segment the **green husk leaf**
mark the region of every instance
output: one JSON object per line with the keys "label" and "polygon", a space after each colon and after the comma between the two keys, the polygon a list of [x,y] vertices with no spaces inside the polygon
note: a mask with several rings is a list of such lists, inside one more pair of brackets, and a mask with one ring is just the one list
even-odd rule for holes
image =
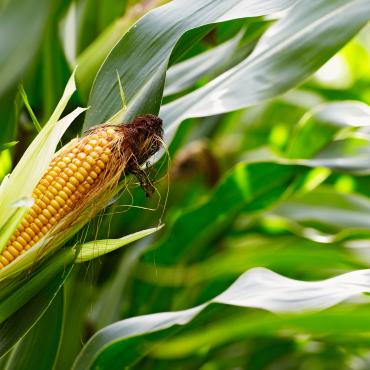
{"label": "green husk leaf", "polygon": [[165,225],[159,225],[161,226],[140,231],[123,237],[118,239],[112,239],[100,240],[94,241],[80,245],[75,246],[73,249],[77,255],[75,262],[80,263],[88,261],[99,257],[107,253],[111,252],[124,246],[128,244],[141,239],[160,230]]}

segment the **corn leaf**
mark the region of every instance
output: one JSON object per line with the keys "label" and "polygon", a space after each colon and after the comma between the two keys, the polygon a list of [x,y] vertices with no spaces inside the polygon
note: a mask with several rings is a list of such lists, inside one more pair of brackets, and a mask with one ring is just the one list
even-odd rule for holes
{"label": "corn leaf", "polygon": [[[52,9],[52,3],[47,0],[24,0],[18,3],[11,1],[0,7],[0,78],[2,82],[0,88],[0,96],[14,84],[21,74],[29,64],[34,56],[43,37],[43,33]],[[24,30],[27,30],[27,37],[25,37]]]}
{"label": "corn leaf", "polygon": [[[106,59],[95,80],[91,93],[88,106],[92,106],[86,116],[84,128],[88,128],[99,123],[105,122],[119,110],[121,105],[116,76],[117,70],[124,87],[127,104],[127,110],[121,120],[127,120],[141,113],[158,113],[168,61],[172,51],[182,35],[189,30],[206,25],[238,18],[255,17],[273,13],[285,9],[294,3],[294,0],[270,0],[262,2],[253,0],[202,0],[194,2],[183,0],[175,0],[148,13],[135,24],[132,28],[117,44]],[[190,36],[183,45],[184,49],[191,47],[197,34],[193,35],[193,40]],[[125,59],[125,63],[120,62]]]}
{"label": "corn leaf", "polygon": [[[298,312],[324,309],[335,305],[345,300],[370,290],[370,270],[360,270],[351,272],[325,280],[313,282],[301,281],[290,279],[263,268],[255,268],[244,273],[227,289],[222,293],[206,303],[186,310],[174,312],[166,312],[130,318],[110,325],[95,334],[85,346],[77,358],[73,370],[85,369],[83,370],[104,368],[119,369],[131,365],[138,360],[138,348],[141,356],[147,353],[156,346],[156,338],[163,340],[162,332],[167,336],[174,332],[178,325],[186,325],[208,306],[214,303],[237,306],[258,308],[275,312]],[[128,348],[136,357],[127,352]],[[149,335],[158,332],[157,336]]]}
{"label": "corn leaf", "polygon": [[358,32],[367,22],[370,17],[370,3],[366,0],[344,0],[309,2],[303,0],[298,2],[287,14],[264,34],[256,48],[247,59],[218,77],[203,87],[162,107],[160,114],[166,125],[168,138],[172,136],[181,122],[187,118],[200,117],[219,114],[247,107],[283,93],[302,82],[322,65]]}
{"label": "corn leaf", "polygon": [[[56,356],[58,352],[62,332],[63,312],[64,300],[63,291],[61,289],[46,311],[28,333],[18,343],[12,352],[6,366],[7,370],[19,370],[29,368],[29,369],[48,370],[52,369],[56,360]],[[48,345],[45,347],[45,336],[46,331],[49,336]],[[43,348],[42,352],[39,348]]]}
{"label": "corn leaf", "polygon": [[77,256],[75,260],[76,263],[79,263],[91,260],[118,249],[128,244],[141,239],[156,232],[160,230],[164,225],[158,227],[140,231],[126,236],[118,239],[114,239],[98,240],[76,246],[73,248]]}
{"label": "corn leaf", "polygon": [[175,65],[168,69],[166,76],[166,80],[164,92],[164,96],[178,93],[190,87],[202,77],[216,72],[228,63],[236,51],[244,32],[240,32],[230,40],[216,47],[189,59]]}

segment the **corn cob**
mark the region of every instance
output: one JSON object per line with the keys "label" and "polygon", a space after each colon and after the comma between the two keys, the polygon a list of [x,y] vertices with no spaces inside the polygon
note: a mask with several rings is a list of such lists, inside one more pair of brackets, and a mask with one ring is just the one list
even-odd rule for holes
{"label": "corn cob", "polygon": [[0,269],[4,267],[25,252],[62,222],[66,222],[65,228],[72,223],[75,216],[102,193],[116,184],[123,172],[140,174],[140,165],[144,162],[160,148],[160,142],[162,135],[162,122],[158,117],[151,115],[136,117],[132,123],[119,126],[112,126],[106,125],[93,129],[80,139],[74,140],[55,155],[47,170],[35,188],[32,195],[35,202],[17,228],[0,255]]}

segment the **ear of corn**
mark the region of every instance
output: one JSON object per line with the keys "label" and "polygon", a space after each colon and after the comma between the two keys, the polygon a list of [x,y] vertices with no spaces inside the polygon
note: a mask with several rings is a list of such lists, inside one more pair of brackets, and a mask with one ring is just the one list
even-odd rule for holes
{"label": "ear of corn", "polygon": [[139,118],[131,124],[120,126],[104,126],[90,131],[85,137],[73,141],[59,152],[51,162],[48,169],[33,191],[34,203],[9,240],[6,247],[0,255],[0,269],[6,266],[18,257],[23,254],[49,233],[56,230],[64,230],[78,223],[83,224],[82,216],[86,221],[101,208],[110,191],[117,183],[123,171],[129,172],[144,161],[159,148],[158,143],[151,140],[155,134],[161,135],[161,121],[156,117],[150,116],[160,127],[153,132],[146,126],[147,120]]}

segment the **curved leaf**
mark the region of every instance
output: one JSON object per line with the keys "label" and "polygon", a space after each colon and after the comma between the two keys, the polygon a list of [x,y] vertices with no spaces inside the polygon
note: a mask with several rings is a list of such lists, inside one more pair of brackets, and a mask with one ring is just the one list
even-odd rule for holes
{"label": "curved leaf", "polygon": [[303,0],[298,2],[284,17],[274,25],[263,35],[259,44],[254,51],[246,60],[218,77],[203,87],[162,107],[160,114],[164,121],[167,129],[167,135],[171,136],[181,121],[187,118],[214,115],[246,107],[276,96],[286,91],[302,82],[322,65],[359,31],[367,22],[370,17],[370,4],[367,0],[307,1]]}
{"label": "curved leaf", "polygon": [[166,80],[164,92],[164,96],[166,96],[180,92],[190,87],[203,76],[221,68],[227,63],[235,52],[243,34],[239,33],[230,40],[212,49],[198,55],[183,62],[179,63],[168,69],[166,76]]}
{"label": "curved leaf", "polygon": [[[49,370],[53,368],[58,350],[62,332],[63,312],[64,299],[62,290],[61,289],[39,321],[35,325],[17,345],[11,355],[7,363],[6,368],[8,370],[22,370],[27,369]],[[48,340],[47,347],[45,344],[45,333],[48,333]]]}
{"label": "curved leaf", "polygon": [[[255,0],[200,0],[196,1],[176,0],[150,12],[140,19],[120,41],[111,52],[98,73],[92,89],[88,105],[91,107],[86,116],[84,128],[88,128],[99,123],[104,122],[120,110],[121,104],[116,76],[118,71],[124,89],[128,108],[123,119],[127,120],[141,113],[157,113],[160,105],[165,75],[169,58],[177,42],[185,32],[206,25],[238,18],[255,17],[273,13],[285,9],[293,4],[296,0],[267,0],[262,2]],[[193,41],[190,37],[187,41],[187,47],[191,47]]]}
{"label": "curved leaf", "polygon": [[[187,310],[172,312],[167,312],[129,318],[106,327],[94,335],[85,346],[77,358],[73,370],[104,369],[118,369],[132,365],[132,359],[123,356],[124,352],[128,350],[132,351],[139,348],[141,356],[150,351],[156,344],[156,338],[163,339],[159,332],[164,331],[167,336],[179,325],[185,325],[193,319],[203,310],[212,303],[264,309],[274,312],[298,312],[306,310],[318,310],[327,308],[337,304],[351,297],[370,291],[370,270],[360,270],[351,272],[325,280],[314,282],[301,281],[290,279],[263,268],[256,268],[248,271],[239,277],[231,286],[218,296],[204,304]],[[146,341],[151,333],[158,333],[158,336],[151,336],[151,341]]]}

